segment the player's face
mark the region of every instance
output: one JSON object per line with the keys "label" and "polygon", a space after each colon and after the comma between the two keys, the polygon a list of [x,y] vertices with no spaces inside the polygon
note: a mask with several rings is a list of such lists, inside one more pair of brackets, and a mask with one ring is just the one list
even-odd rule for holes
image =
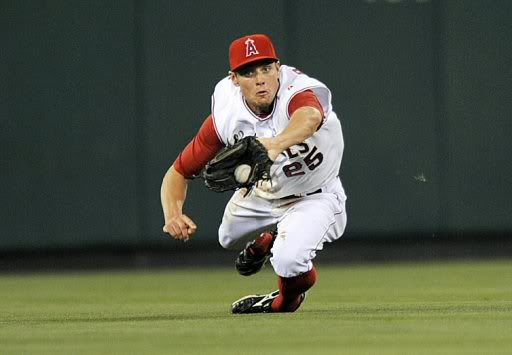
{"label": "player's face", "polygon": [[248,105],[256,114],[268,113],[279,88],[279,64],[276,62],[267,63],[257,64],[243,69],[232,75],[232,79],[235,84],[239,86]]}

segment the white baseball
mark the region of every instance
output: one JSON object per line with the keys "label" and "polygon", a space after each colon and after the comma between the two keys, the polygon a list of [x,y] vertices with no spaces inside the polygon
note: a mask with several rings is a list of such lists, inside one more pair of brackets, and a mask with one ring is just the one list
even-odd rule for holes
{"label": "white baseball", "polygon": [[247,182],[249,178],[251,172],[251,168],[250,165],[244,164],[240,164],[242,165],[237,166],[234,172],[234,175],[237,182],[242,183],[242,184]]}

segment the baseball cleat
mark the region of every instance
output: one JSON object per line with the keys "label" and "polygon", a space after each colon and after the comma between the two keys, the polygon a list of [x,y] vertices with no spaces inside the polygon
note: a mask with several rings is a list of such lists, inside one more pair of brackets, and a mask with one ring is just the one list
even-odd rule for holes
{"label": "baseball cleat", "polygon": [[238,256],[235,261],[235,266],[239,274],[245,276],[249,276],[259,272],[272,255],[270,251],[277,234],[276,230],[269,232],[264,232],[243,250]]}
{"label": "baseball cleat", "polygon": [[267,313],[272,312],[271,306],[273,301],[279,294],[279,289],[269,294],[259,295],[252,295],[246,296],[236,301],[232,305],[232,313],[237,314],[262,313]]}
{"label": "baseball cleat", "polygon": [[[252,295],[246,296],[236,301],[232,305],[232,313],[237,314],[264,313],[268,313],[273,312],[271,307],[273,301],[279,294],[279,289],[269,294],[259,295]],[[296,307],[291,312],[292,312],[298,309],[305,299],[307,295],[307,292],[305,292],[300,295],[300,301]],[[284,312],[290,312],[289,310]]]}

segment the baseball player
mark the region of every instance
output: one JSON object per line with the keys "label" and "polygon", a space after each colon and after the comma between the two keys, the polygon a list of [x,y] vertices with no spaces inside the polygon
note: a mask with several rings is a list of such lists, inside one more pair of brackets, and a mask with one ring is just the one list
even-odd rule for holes
{"label": "baseball player", "polygon": [[165,220],[164,231],[177,240],[187,241],[198,228],[193,220],[183,212],[187,188],[187,180],[197,174],[222,148],[248,136],[256,136],[266,149],[272,162],[270,182],[258,185],[247,193],[246,189],[236,190],[226,206],[218,234],[220,244],[227,249],[241,250],[235,262],[238,273],[248,276],[257,273],[269,259],[278,279],[278,290],[267,294],[245,296],[232,304],[232,313],[293,312],[298,309],[317,278],[317,272],[312,262],[318,250],[322,250],[325,243],[333,242],[343,234],[346,224],[345,193],[338,175],[344,147],[340,122],[332,108],[330,91],[324,84],[289,66],[281,65],[271,39],[264,34],[254,34],[235,39],[229,47],[230,73],[216,85],[212,98],[212,110],[193,139],[179,155],[162,180],[161,199]]}

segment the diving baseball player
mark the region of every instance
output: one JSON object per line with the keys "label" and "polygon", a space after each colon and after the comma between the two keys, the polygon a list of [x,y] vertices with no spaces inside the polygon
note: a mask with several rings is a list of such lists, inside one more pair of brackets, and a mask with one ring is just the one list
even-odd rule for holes
{"label": "diving baseball player", "polygon": [[239,38],[231,43],[229,51],[230,73],[216,85],[212,98],[212,110],[193,139],[179,155],[162,180],[161,198],[165,221],[164,232],[179,240],[188,240],[198,228],[191,218],[183,213],[188,179],[198,174],[203,168],[223,147],[232,145],[245,137],[255,136],[266,149],[271,160],[270,180],[257,185],[248,191],[244,188],[236,191],[226,206],[218,234],[223,248],[241,250],[235,262],[238,273],[248,276],[257,273],[269,259],[278,279],[278,290],[267,294],[245,296],[232,304],[232,313],[293,312],[299,308],[308,290],[315,284],[317,273],[312,261],[325,244],[336,240],[343,234],[346,224],[345,193],[338,175],[344,148],[341,125],[331,105],[331,93],[325,85],[292,67],[280,64],[274,47],[269,37],[260,33]]}

